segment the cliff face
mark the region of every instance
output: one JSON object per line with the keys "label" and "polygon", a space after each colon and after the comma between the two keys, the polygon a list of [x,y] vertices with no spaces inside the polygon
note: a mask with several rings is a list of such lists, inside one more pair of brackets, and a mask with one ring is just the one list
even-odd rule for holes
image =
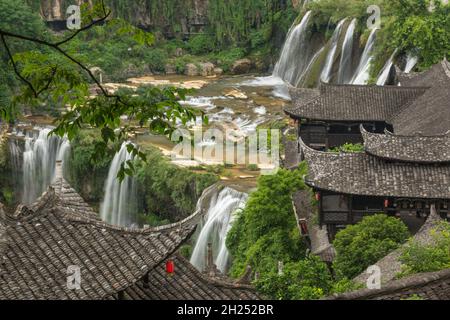
{"label": "cliff face", "polygon": [[[184,33],[189,32],[191,28],[207,24],[207,18],[208,0],[136,0],[132,1],[124,0],[106,0],[107,5],[113,9],[114,14],[129,21],[135,25],[148,29],[158,28],[163,29],[167,28],[172,25],[178,25]],[[65,11],[68,6],[72,4],[80,4],[84,2],[91,2],[91,0],[40,0],[39,11],[44,20],[49,21],[56,21],[65,20]],[[34,8],[37,3],[30,3]]]}

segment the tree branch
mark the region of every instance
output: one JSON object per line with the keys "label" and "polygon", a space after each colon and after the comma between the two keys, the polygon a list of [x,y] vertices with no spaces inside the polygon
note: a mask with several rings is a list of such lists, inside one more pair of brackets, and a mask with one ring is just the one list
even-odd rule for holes
{"label": "tree branch", "polygon": [[18,69],[11,52],[7,44],[5,37],[9,37],[23,40],[49,47],[59,52],[72,62],[79,66],[83,70],[84,70],[99,88],[105,97],[114,98],[121,103],[120,97],[114,95],[110,95],[89,69],[82,63],[67,53],[67,52],[60,48],[60,46],[70,41],[79,34],[106,20],[111,15],[111,11],[107,12],[103,0],[101,2],[102,6],[103,16],[99,19],[92,22],[86,26],[80,29],[65,39],[55,43],[49,42],[48,41],[19,34],[14,33],[0,29],[0,35],[2,39],[2,42],[8,54],[9,59],[12,63],[15,74],[31,89],[35,97],[36,98],[49,87],[57,70],[53,70],[52,75],[47,84],[42,90],[37,91],[33,86],[31,82],[24,77],[22,75]]}

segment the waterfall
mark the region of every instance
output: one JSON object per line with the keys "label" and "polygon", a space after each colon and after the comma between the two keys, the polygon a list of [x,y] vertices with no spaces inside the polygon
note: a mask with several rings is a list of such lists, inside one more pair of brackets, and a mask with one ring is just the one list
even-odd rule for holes
{"label": "waterfall", "polygon": [[306,79],[317,60],[325,49],[325,46],[323,47],[317,51],[310,61],[309,65],[307,67],[301,77],[300,76],[296,84],[296,87],[302,87],[304,84]]}
{"label": "waterfall", "polygon": [[[70,145],[67,139],[56,136],[49,136],[51,128],[37,128],[39,129],[27,132],[25,136],[25,149],[23,153],[22,168],[22,203],[27,204],[33,203],[47,188],[53,180],[55,173],[56,160],[65,160],[70,149]],[[16,147],[9,147],[13,151],[12,156],[19,157]]]}
{"label": "waterfall", "polygon": [[120,151],[114,157],[110,167],[107,179],[105,183],[105,194],[104,199],[100,207],[100,215],[102,220],[112,225],[127,227],[130,227],[137,222],[136,216],[137,210],[137,194],[135,178],[127,175],[122,182],[117,178],[122,163],[123,163],[129,160],[133,160],[133,156],[128,152],[127,148],[128,142],[122,144]]}
{"label": "waterfall", "polygon": [[345,37],[343,44],[341,57],[338,76],[338,83],[342,84],[346,84],[350,82],[352,77],[352,66],[353,58],[352,60],[353,52],[354,34],[356,29],[357,19],[353,19],[351,23],[347,29]]}
{"label": "waterfall", "polygon": [[414,67],[415,67],[418,62],[418,57],[414,55],[410,54],[407,55],[407,60],[406,65],[404,71],[406,73],[410,73]]}
{"label": "waterfall", "polygon": [[394,52],[386,63],[379,75],[378,79],[376,84],[379,86],[384,86],[386,83],[390,74],[394,62],[394,58],[396,54],[397,50],[394,51]]}
{"label": "waterfall", "polygon": [[373,58],[373,51],[375,43],[376,38],[376,34],[378,29],[374,28],[369,37],[364,50],[358,67],[351,81],[352,84],[359,85],[364,85],[368,82],[370,75],[370,69]]}
{"label": "waterfall", "polygon": [[199,231],[195,246],[190,261],[199,271],[204,271],[206,264],[208,243],[212,243],[213,256],[213,260],[217,267],[222,273],[226,273],[229,263],[229,254],[225,244],[227,234],[231,227],[234,218],[234,214],[238,209],[242,209],[245,205],[248,195],[237,191],[233,189],[226,187],[219,193],[212,197],[203,222],[199,226]]}
{"label": "waterfall", "polygon": [[308,63],[308,47],[306,40],[307,29],[311,14],[311,11],[308,11],[303,18],[300,24],[292,26],[288,33],[286,42],[284,44],[280,58],[274,69],[273,76],[278,77],[294,85],[297,79],[303,72]]}
{"label": "waterfall", "polygon": [[330,45],[330,49],[328,53],[324,67],[322,70],[321,77],[321,81],[327,83],[329,82],[331,78],[331,74],[335,58],[335,56],[338,46],[341,33],[344,23],[346,19],[342,19],[338,24],[335,30],[331,39]]}

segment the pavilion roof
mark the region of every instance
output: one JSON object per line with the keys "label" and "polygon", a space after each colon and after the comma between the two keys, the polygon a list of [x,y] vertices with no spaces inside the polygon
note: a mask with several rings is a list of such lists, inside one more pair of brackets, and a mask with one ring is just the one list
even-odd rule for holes
{"label": "pavilion roof", "polygon": [[142,280],[125,290],[125,299],[130,299],[135,300],[139,299],[150,300],[256,300],[260,299],[256,292],[254,287],[248,285],[232,283],[225,280],[212,278],[199,271],[187,260],[179,254],[175,254],[169,260],[174,262],[175,271],[172,275],[168,275],[165,268],[165,261],[163,261],[152,270],[149,274],[148,285]]}
{"label": "pavilion roof", "polygon": [[380,86],[352,85],[334,85],[322,83],[318,91],[307,91],[311,93],[305,94],[303,89],[290,89],[293,106],[285,109],[285,112],[292,117],[297,118],[313,120],[336,121],[385,121],[402,110],[406,106],[425,93],[428,87],[420,87]]}
{"label": "pavilion roof", "polygon": [[[111,226],[99,220],[85,203],[68,185],[66,181],[60,177],[31,207],[20,206],[15,213],[0,219],[0,299],[103,299],[122,291],[142,279],[144,275],[170,256],[194,230],[199,217],[197,213],[178,223],[156,228],[147,228],[138,230]],[[70,290],[67,285],[68,266],[78,266],[81,274],[81,290]]]}
{"label": "pavilion roof", "polygon": [[444,60],[427,71],[420,74],[410,80],[406,85],[411,86],[420,86],[427,85],[431,87],[422,95],[416,98],[410,105],[394,115],[390,121],[394,128],[395,133],[401,135],[415,135],[420,134],[429,136],[438,135],[442,135],[450,131],[450,65],[448,61]]}
{"label": "pavilion roof", "polygon": [[361,125],[361,130],[364,141],[365,151],[371,155],[385,159],[399,161],[419,163],[450,163],[450,131],[444,135],[436,136],[423,136],[419,135],[413,136],[399,135],[395,135],[389,132],[382,134],[371,133],[367,131]]}
{"label": "pavilion roof", "polygon": [[302,149],[309,168],[309,173],[307,177],[307,183],[314,188],[345,194],[373,196],[427,199],[450,199],[450,165],[422,164],[392,161],[388,161],[368,154],[364,152],[354,153],[342,153],[322,152],[311,149],[302,142]]}

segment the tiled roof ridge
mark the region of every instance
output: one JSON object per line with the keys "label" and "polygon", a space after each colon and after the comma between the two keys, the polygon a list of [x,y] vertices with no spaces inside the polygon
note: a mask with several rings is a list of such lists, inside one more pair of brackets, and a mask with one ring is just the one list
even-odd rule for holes
{"label": "tiled roof ridge", "polygon": [[357,88],[362,89],[366,88],[382,90],[402,91],[418,89],[419,90],[426,90],[432,88],[429,86],[401,86],[389,85],[381,86],[374,84],[341,84],[329,83],[321,82],[320,87],[324,90],[330,88],[340,87],[353,88]]}
{"label": "tiled roof ridge", "polygon": [[[58,206],[61,206],[64,213],[65,219],[79,223],[91,224],[93,226],[130,234],[140,234],[144,235],[156,232],[167,232],[188,227],[194,227],[198,222],[203,214],[201,210],[196,210],[193,214],[178,222],[156,227],[149,227],[138,229],[111,225],[87,214],[81,214],[73,210],[69,207],[62,206],[64,203],[63,195],[61,191],[62,187],[58,190],[60,184],[62,185],[67,182],[64,178],[60,178],[59,182],[53,183],[31,206],[23,205],[19,205],[13,215],[8,217],[15,222],[19,222],[23,220],[32,220],[47,214],[50,214],[52,210],[42,210],[45,208],[54,208]],[[214,187],[214,185],[208,188],[208,189]]]}
{"label": "tiled roof ridge", "polygon": [[[64,214],[64,218],[73,222],[80,223],[89,224],[95,227],[116,231],[129,234],[139,234],[144,235],[159,232],[168,232],[186,227],[194,227],[200,218],[201,211],[197,211],[188,217],[178,222],[158,227],[149,227],[140,229],[123,227],[111,225],[105,222],[87,215],[80,214],[68,208],[60,208]],[[61,204],[61,198],[55,193],[54,188],[50,186],[46,192],[31,206],[19,205],[14,214],[14,215],[7,217],[14,222],[19,222],[41,218],[42,216],[51,214],[58,205]]]}
{"label": "tiled roof ridge", "polygon": [[360,129],[364,142],[364,148],[367,154],[383,159],[390,160],[396,160],[404,162],[429,164],[434,163],[450,163],[450,153],[447,151],[450,146],[450,131],[445,134],[432,136],[416,135],[396,135],[390,132],[384,134],[368,132],[361,123]]}
{"label": "tiled roof ridge", "polygon": [[209,277],[204,273],[200,272],[184,257],[180,254],[175,252],[174,256],[178,259],[183,260],[181,261],[185,262],[185,266],[193,272],[197,272],[199,273],[199,277],[205,282],[209,284],[215,285],[219,287],[227,288],[232,289],[241,289],[250,290],[256,292],[256,288],[248,284],[233,282],[216,278]]}
{"label": "tiled roof ridge", "polygon": [[333,300],[346,300],[367,299],[374,298],[381,295],[402,292],[404,292],[411,288],[423,286],[431,283],[447,279],[450,279],[450,269],[446,269],[439,271],[435,272],[423,273],[415,274],[411,276],[391,282],[383,286],[383,288],[374,290],[368,289],[364,289],[352,292],[341,294],[334,295],[324,299]]}

